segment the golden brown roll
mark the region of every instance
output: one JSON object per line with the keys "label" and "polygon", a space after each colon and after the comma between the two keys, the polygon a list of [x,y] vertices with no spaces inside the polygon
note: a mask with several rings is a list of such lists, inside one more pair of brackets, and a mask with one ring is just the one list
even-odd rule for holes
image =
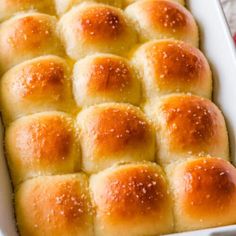
{"label": "golden brown roll", "polygon": [[22,181],[40,175],[49,175],[71,173],[78,171],[80,164],[80,157],[79,146],[77,142],[74,127],[74,120],[68,115],[61,112],[46,112],[42,113],[39,113],[21,118],[12,123],[6,130],[5,145],[7,155],[6,155],[12,178],[14,185],[18,184]]}
{"label": "golden brown roll", "polygon": [[194,46],[198,46],[199,37],[198,34],[198,28],[194,19],[190,12],[186,8],[179,4],[173,1],[165,0],[139,0],[132,4],[127,7],[125,11],[129,17],[129,18],[135,25],[136,29],[139,33],[139,41],[144,42],[153,39],[173,38],[187,42]]}
{"label": "golden brown roll", "polygon": [[140,109],[128,104],[111,103],[107,104],[104,104],[93,106],[83,111],[78,115],[77,124],[80,129],[80,139],[82,151],[82,162],[83,168],[86,172],[91,173],[97,172],[106,168],[115,163],[127,161],[154,160],[155,154],[155,138],[152,124],[148,121]]}
{"label": "golden brown roll", "polygon": [[17,64],[26,60],[31,59],[38,56],[49,54],[61,55],[63,51],[63,48],[57,36],[56,31],[56,17],[50,16],[45,14],[37,13],[28,13],[24,14],[20,14],[6,21],[0,25],[0,63],[1,73],[4,72],[13,66]]}
{"label": "golden brown roll", "polygon": [[83,174],[76,174],[72,175],[66,175],[46,177],[40,177],[24,182],[19,188],[16,193],[15,201],[17,222],[18,222],[18,226],[21,236],[49,236],[53,235],[62,236],[93,236],[93,210],[89,194],[87,177]]}
{"label": "golden brown roll", "polygon": [[60,19],[59,24],[59,32],[66,48],[67,53],[71,58],[76,60],[96,52],[102,52],[118,54],[125,54],[136,43],[137,39],[135,31],[126,18],[124,14],[120,9],[103,4],[91,3],[83,3],[78,6],[73,8]]}
{"label": "golden brown roll", "polygon": [[17,13],[17,12],[30,11],[36,11],[52,14],[55,12],[54,9],[54,0],[8,0],[1,0],[0,5],[0,21],[1,21]]}
{"label": "golden brown roll", "polygon": [[91,177],[90,182],[90,186],[97,211],[94,223],[94,231],[96,236],[121,236],[158,235],[165,233],[170,233],[173,229],[172,204],[170,198],[167,183],[163,172],[159,166],[153,163],[147,163],[139,163],[114,166],[103,171],[98,174]]}
{"label": "golden brown roll", "polygon": [[75,64],[73,76],[73,80],[74,96],[78,106],[86,106],[106,102],[127,102],[137,104],[140,102],[141,94],[140,82],[133,68],[126,59],[121,57],[110,54],[94,54],[96,55],[89,56],[79,61]]}
{"label": "golden brown roll", "polygon": [[229,156],[228,137],[224,118],[220,110],[209,100],[197,96],[181,94],[174,94],[162,98],[159,103],[156,103],[151,106],[146,108],[147,113],[152,117],[157,126],[158,157],[162,164],[167,164],[171,162],[193,156],[203,156],[205,155],[218,156],[228,160]]}
{"label": "golden brown roll", "polygon": [[210,227],[214,227],[224,225],[236,223],[236,169],[228,162],[219,158],[206,158],[204,157],[199,159],[191,159],[181,163],[169,166],[167,171],[172,191],[175,204],[174,212],[175,216],[175,231],[183,231],[192,230]]}
{"label": "golden brown roll", "polygon": [[144,84],[144,91],[146,98],[152,100],[162,95],[177,92],[189,92],[204,97],[211,98],[212,90],[212,76],[210,67],[205,57],[200,50],[189,45],[189,44],[179,41],[169,39],[167,40],[151,41],[138,48],[134,54],[132,60],[139,72]]}
{"label": "golden brown roll", "polygon": [[[54,0],[56,5],[56,9],[58,14],[61,15],[68,11],[69,10],[73,7],[77,5],[87,1],[88,0]],[[123,8],[124,2],[126,0],[91,0],[88,2],[98,2],[110,5],[121,8],[122,6]]]}
{"label": "golden brown roll", "polygon": [[73,106],[73,98],[72,100],[70,69],[66,62],[62,59],[56,56],[43,56],[22,63],[9,70],[0,80],[0,96],[1,108],[3,112],[5,123],[8,123],[22,116],[42,111],[56,110],[63,111],[71,111]]}

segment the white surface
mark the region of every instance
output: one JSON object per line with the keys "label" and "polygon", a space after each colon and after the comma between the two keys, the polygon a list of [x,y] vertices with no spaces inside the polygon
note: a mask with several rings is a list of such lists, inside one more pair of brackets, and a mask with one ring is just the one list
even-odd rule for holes
{"label": "white surface", "polygon": [[13,198],[12,197],[11,187],[9,179],[8,171],[6,166],[5,159],[3,155],[3,143],[2,136],[3,132],[2,126],[0,121],[0,236],[16,236],[16,229],[14,219],[13,209],[12,202]]}
{"label": "white surface", "polygon": [[176,234],[170,234],[166,236],[236,236],[236,225],[232,225],[234,226],[228,226],[216,228],[200,230],[199,231],[195,231]]}
{"label": "white surface", "polygon": [[232,34],[236,33],[236,0],[221,0],[226,16],[231,29]]}
{"label": "white surface", "polygon": [[[205,53],[209,60],[214,74],[214,100],[221,108],[225,115],[230,133],[231,149],[231,153],[235,164],[236,163],[235,146],[236,124],[236,98],[236,58],[234,45],[229,31],[226,25],[224,17],[218,0],[188,0],[188,6],[199,24],[201,32],[201,39],[203,52]],[[2,153],[2,147],[0,147],[0,235],[9,236],[16,236],[12,210],[9,178]],[[227,227],[206,230],[190,232],[176,235],[183,236],[236,236],[236,226],[231,226]]]}

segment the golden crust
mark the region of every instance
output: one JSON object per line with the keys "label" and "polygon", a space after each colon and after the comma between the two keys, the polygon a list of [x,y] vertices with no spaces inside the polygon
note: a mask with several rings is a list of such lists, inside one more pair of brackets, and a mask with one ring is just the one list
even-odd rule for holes
{"label": "golden crust", "polygon": [[137,1],[127,7],[126,12],[133,23],[134,23],[139,34],[140,39],[142,42],[154,39],[173,38],[188,42],[194,46],[198,46],[198,29],[195,21],[192,15],[186,8],[179,4],[173,1],[165,0],[140,0],[142,1]]}
{"label": "golden crust", "polygon": [[174,165],[169,173],[168,172],[174,195],[175,203],[176,225],[176,230],[180,231],[185,230],[190,230],[217,226],[234,223],[236,219],[235,209],[236,207],[235,200],[236,202],[236,169],[228,162],[219,158],[207,158],[203,158],[195,159],[191,159],[186,162]]}
{"label": "golden crust", "polygon": [[93,236],[93,227],[92,223],[93,211],[88,190],[88,181],[85,175],[81,174],[77,174],[75,175],[71,175],[48,177],[39,177],[25,182],[21,185],[16,193],[16,215],[17,217],[19,230],[22,235],[33,235],[37,236],[42,235],[56,235],[61,236],[65,235],[72,236],[76,235],[81,236]]}
{"label": "golden crust", "polygon": [[132,76],[131,72],[126,64],[121,61],[117,60],[113,60],[109,58],[97,58],[92,62],[94,63],[92,67],[91,76],[91,77],[88,84],[88,94],[92,94],[96,92],[101,93],[106,93],[110,90],[111,92],[123,89],[127,89],[131,86]]}
{"label": "golden crust", "polygon": [[127,60],[121,57],[116,56],[111,54],[98,54],[91,56],[89,56],[77,62],[74,68],[74,78],[73,82],[74,88],[74,96],[78,106],[84,106],[107,102],[129,102],[134,104],[138,104],[140,100],[141,94],[140,83],[133,68]]}
{"label": "golden crust", "polygon": [[81,35],[81,37],[86,38],[89,42],[91,41],[102,40],[106,41],[115,40],[120,35],[124,32],[125,24],[124,20],[118,13],[115,9],[109,8],[105,6],[98,8],[89,8],[83,11],[83,14],[81,14],[78,22]]}
{"label": "golden crust", "polygon": [[229,151],[227,131],[223,115],[219,109],[209,100],[194,95],[178,94],[173,94],[161,98],[159,103],[156,103],[151,106],[148,111],[158,127],[157,138],[159,152],[158,157],[162,164],[167,164],[176,160],[182,159],[193,156],[200,156],[204,155],[219,156],[225,159],[229,159]]}
{"label": "golden crust", "polygon": [[13,66],[28,59],[47,54],[51,54],[62,55],[63,49],[61,44],[58,38],[55,30],[56,26],[56,18],[45,14],[37,13],[28,13],[24,14],[20,14],[1,24],[0,29],[0,51],[1,67],[4,72]]}
{"label": "golden crust", "polygon": [[21,116],[43,111],[52,110],[59,110],[63,111],[70,110],[73,105],[71,86],[70,69],[64,60],[55,56],[44,56],[31,60],[27,61],[14,67],[3,76],[0,82],[0,89],[1,93],[0,97],[5,123],[12,121]]}
{"label": "golden crust", "polygon": [[[216,108],[210,101],[206,100],[202,100],[196,97],[183,96],[182,99],[177,97],[175,98],[173,97],[165,102],[162,107],[162,111],[164,115],[166,121],[166,125],[168,130],[171,137],[171,146],[173,150],[178,150],[183,148],[185,150],[192,150],[193,153],[199,152],[199,148],[198,145],[201,145],[202,152],[206,150],[212,142],[213,137],[217,138],[216,141],[220,138],[218,133],[216,127],[219,123],[219,116],[221,117],[219,112]],[[219,142],[215,142],[215,144]],[[205,146],[205,148],[202,147]]]}
{"label": "golden crust", "polygon": [[79,157],[80,157],[74,129],[73,120],[66,114],[58,112],[46,112],[44,113],[40,113],[33,115],[24,117],[12,123],[6,131],[6,146],[7,158],[11,172],[14,184],[17,184],[28,178],[40,175],[49,174],[55,174],[72,173],[78,169]]}
{"label": "golden crust", "polygon": [[[113,167],[93,176],[92,177],[90,184],[97,210],[97,214],[95,224],[95,233],[98,235],[117,235],[122,232],[122,235],[138,235],[149,234],[151,235],[170,232],[172,228],[172,224],[171,205],[166,182],[162,171],[159,166],[149,163],[139,163],[137,164],[130,164]],[[125,227],[128,232],[120,231]]]}
{"label": "golden crust", "polygon": [[200,50],[189,45],[189,44],[179,41],[168,39],[166,40],[152,41],[141,46],[135,53],[132,60],[134,64],[137,68],[144,83],[145,91],[147,98],[152,100],[159,96],[175,92],[189,92],[201,96],[209,98],[211,97],[212,89],[212,79],[211,70],[205,57]]}
{"label": "golden crust", "polygon": [[80,113],[77,119],[77,123],[81,130],[81,144],[83,155],[83,166],[86,171],[91,172],[95,172],[110,166],[111,164],[123,161],[136,160],[153,160],[155,152],[154,137],[153,127],[152,126],[141,111],[137,108],[133,106],[125,104],[114,104],[97,105],[89,108]]}
{"label": "golden crust", "polygon": [[59,31],[66,48],[67,54],[73,59],[79,59],[85,56],[98,52],[119,54],[124,55],[128,49],[136,43],[137,39],[135,30],[132,28],[125,15],[120,9],[103,4],[89,3],[84,3],[74,8],[62,17],[59,22]]}

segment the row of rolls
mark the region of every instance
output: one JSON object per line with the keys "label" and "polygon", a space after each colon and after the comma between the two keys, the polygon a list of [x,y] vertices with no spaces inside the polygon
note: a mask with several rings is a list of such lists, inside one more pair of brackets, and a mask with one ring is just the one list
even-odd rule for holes
{"label": "row of rolls", "polygon": [[[181,5],[170,1],[158,2],[157,1],[139,1],[128,6],[125,10],[104,4],[91,2],[85,2],[74,7],[60,18],[48,14],[31,11],[27,12],[21,12],[1,23],[0,30],[0,73],[3,73],[13,66],[27,60],[43,55],[51,54],[61,56],[69,56],[73,61],[95,53],[111,53],[119,55],[126,56],[139,44],[153,39],[168,38],[173,38],[185,41],[195,46],[198,46],[198,31],[196,23],[189,11]],[[6,0],[6,2],[18,2],[21,6],[23,1],[10,0]],[[17,7],[16,3],[13,7]],[[154,20],[157,24],[153,24]]]}
{"label": "row of rolls", "polygon": [[89,1],[77,0],[23,0],[3,0],[0,4],[0,106],[5,128],[5,151],[15,193],[14,198],[17,225],[20,235],[25,236],[127,236],[150,236],[205,228],[236,223],[236,169],[230,162],[228,134],[223,114],[211,100],[212,92],[212,74],[208,61],[198,48],[199,40],[198,27],[192,15],[184,6],[184,1],[156,0],[138,0],[134,1],[114,0]]}

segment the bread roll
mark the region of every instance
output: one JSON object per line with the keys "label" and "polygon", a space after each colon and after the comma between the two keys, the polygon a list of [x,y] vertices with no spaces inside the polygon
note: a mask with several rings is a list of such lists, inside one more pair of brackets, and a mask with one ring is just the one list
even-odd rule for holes
{"label": "bread roll", "polygon": [[1,0],[0,5],[0,21],[4,20],[4,19],[8,18],[14,14],[18,13],[16,12],[31,11],[36,11],[52,14],[54,13],[54,0],[9,0]]}
{"label": "bread roll", "polygon": [[136,33],[126,18],[124,14],[120,9],[109,6],[108,5],[92,3],[84,3],[74,8],[62,17],[59,22],[59,31],[66,48],[67,53],[71,58],[76,60],[96,52],[102,52],[118,54],[124,54],[132,47],[133,47],[137,40]]}
{"label": "bread roll", "polygon": [[188,92],[211,99],[212,89],[212,76],[210,67],[205,57],[200,50],[189,45],[189,44],[179,41],[168,39],[166,40],[152,41],[145,44],[138,48],[134,54],[132,60],[139,72],[140,76],[143,80],[145,97],[150,101],[155,99],[162,95],[178,92]]}
{"label": "bread roll", "polygon": [[194,19],[190,12],[186,8],[179,4],[173,1],[165,0],[139,0],[132,4],[127,7],[125,11],[134,25],[139,34],[139,41],[143,42],[154,39],[160,39],[173,38],[187,42],[197,47],[199,39],[198,32],[198,28]]}
{"label": "bread roll", "polygon": [[56,17],[44,14],[38,13],[28,13],[24,14],[20,14],[6,21],[0,25],[0,62],[1,74],[13,66],[19,63],[32,58],[43,55],[48,54],[62,55],[63,48],[57,36],[56,31]]}
{"label": "bread roll", "polygon": [[138,163],[111,167],[98,174],[91,177],[90,182],[90,186],[97,211],[96,217],[94,223],[95,235],[100,236],[121,236],[158,235],[171,232],[173,229],[172,204],[169,195],[167,183],[161,169],[158,165],[149,163]]}
{"label": "bread roll", "polygon": [[46,112],[44,113],[39,113],[21,118],[12,123],[6,130],[5,145],[8,163],[14,185],[18,184],[26,179],[41,175],[49,175],[71,173],[78,171],[80,164],[80,154],[78,145],[74,128],[74,122],[70,116],[61,112]]}
{"label": "bread roll", "polygon": [[63,111],[72,111],[73,106],[74,104],[72,98],[71,85],[70,68],[64,60],[56,56],[43,56],[38,58],[30,60],[18,65],[11,69],[4,75],[0,81],[0,100],[5,122],[8,123],[22,116],[42,111],[56,110]]}
{"label": "bread roll", "polygon": [[203,228],[221,226],[221,225],[234,224],[236,221],[236,169],[228,162],[219,158],[206,158],[204,157],[199,159],[191,160],[173,165],[170,166],[167,171],[175,203],[175,207],[174,211],[175,217],[175,231],[181,231],[194,230]]}
{"label": "bread roll", "polygon": [[73,80],[74,96],[78,106],[86,106],[106,102],[127,102],[137,104],[140,102],[141,94],[140,83],[134,70],[126,59],[114,55],[108,54],[94,54],[96,55],[89,56],[79,61],[75,64],[73,76]]}
{"label": "bread roll", "polygon": [[111,103],[107,104],[97,105],[89,108],[83,111],[78,115],[77,124],[80,129],[80,139],[82,151],[82,160],[83,168],[86,172],[91,173],[97,172],[106,168],[115,163],[127,161],[133,161],[148,160],[153,161],[155,156],[155,144],[154,131],[151,123],[146,118],[144,114],[137,108],[131,105],[125,104]]}
{"label": "bread roll", "polygon": [[37,236],[47,236],[51,235],[62,236],[93,236],[93,210],[90,199],[88,187],[88,180],[84,174],[77,174],[73,175],[65,175],[49,177],[39,177],[25,182],[21,185],[16,193],[15,201],[18,226],[21,236],[28,236],[32,235]]}
{"label": "bread roll", "polygon": [[203,156],[208,155],[221,157],[225,159],[229,159],[228,137],[224,118],[220,110],[209,100],[197,96],[181,94],[174,94],[162,98],[159,103],[154,104],[146,109],[147,112],[157,125],[158,159],[164,165],[174,161],[193,156]]}
{"label": "bread roll", "polygon": [[87,1],[88,2],[98,2],[110,5],[121,8],[124,4],[124,0],[88,0],[90,1],[84,0],[54,0],[56,4],[56,9],[58,14],[61,15],[68,11],[69,10],[73,7]]}

